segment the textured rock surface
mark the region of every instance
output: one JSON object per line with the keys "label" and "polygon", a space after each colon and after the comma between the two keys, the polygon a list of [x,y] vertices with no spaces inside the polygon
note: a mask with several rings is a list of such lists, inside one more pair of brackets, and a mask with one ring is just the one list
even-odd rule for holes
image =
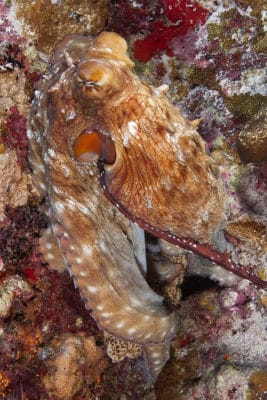
{"label": "textured rock surface", "polygon": [[23,174],[19,166],[17,161],[17,157],[14,151],[8,151],[8,150],[1,154],[0,155],[0,220],[4,219],[4,210],[7,205],[14,207],[20,206],[26,204],[28,197],[27,181],[27,176]]}

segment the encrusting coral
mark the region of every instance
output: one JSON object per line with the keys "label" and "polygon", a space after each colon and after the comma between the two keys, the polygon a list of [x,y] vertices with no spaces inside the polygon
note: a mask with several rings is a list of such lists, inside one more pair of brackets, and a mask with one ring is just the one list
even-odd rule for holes
{"label": "encrusting coral", "polygon": [[75,334],[64,334],[54,340],[51,344],[51,352],[52,356],[47,362],[48,372],[43,378],[43,383],[47,391],[51,397],[55,396],[57,399],[68,400],[72,399],[74,395],[82,389],[83,385],[87,385],[100,379],[101,374],[108,365],[107,359],[104,355],[102,349],[96,345],[94,337],[91,336],[87,337],[82,333]]}
{"label": "encrusting coral", "polygon": [[73,32],[71,33],[86,32],[97,33],[104,26],[109,15],[105,0],[98,1],[96,2],[92,0],[85,2],[79,0],[55,1],[38,0],[33,2],[29,2],[24,0],[14,0],[12,4],[13,13],[19,20],[23,21],[23,33],[27,38],[28,34],[34,42],[37,48],[44,52],[50,52],[55,44],[62,36],[62,32]]}
{"label": "encrusting coral", "polygon": [[237,145],[238,152],[241,159],[244,163],[256,163],[267,162],[267,131],[266,112],[267,106],[261,108],[251,119],[244,127],[242,131],[239,134]]}

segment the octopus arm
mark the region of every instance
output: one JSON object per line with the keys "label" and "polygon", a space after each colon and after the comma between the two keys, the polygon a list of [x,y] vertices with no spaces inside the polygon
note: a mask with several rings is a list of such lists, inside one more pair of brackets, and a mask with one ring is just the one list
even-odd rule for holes
{"label": "octopus arm", "polygon": [[[38,119],[32,120],[28,124],[27,134],[28,138],[29,147],[28,158],[30,162],[31,166],[33,170],[32,181],[34,188],[37,189],[41,196],[41,197],[45,197],[47,194],[47,185],[45,173],[46,169],[45,170],[45,165],[42,154],[42,147],[41,143],[42,141],[41,137],[39,133],[38,124]],[[33,108],[33,112],[37,113],[37,109],[36,104]]]}
{"label": "octopus arm", "polygon": [[47,262],[52,270],[55,270],[61,273],[67,269],[66,264],[57,240],[54,234],[53,230],[51,226],[50,226],[42,232],[42,235],[39,240],[39,251],[43,258],[45,262]]}
{"label": "octopus arm", "polygon": [[[107,219],[107,215],[102,215],[92,216],[84,215],[82,211],[73,213],[63,201],[63,212],[58,216],[52,208],[51,216],[59,221],[54,225],[54,231],[58,239],[59,246],[64,256],[65,262],[74,278],[77,287],[100,327],[118,337],[141,344],[162,342],[174,335],[176,327],[176,314],[166,309],[161,298],[151,290],[141,273],[134,256],[131,244],[124,233],[112,221]],[[79,221],[79,224],[74,224],[73,221]],[[99,224],[95,225],[97,219]],[[105,205],[110,209],[110,205]]]}
{"label": "octopus arm", "polygon": [[147,362],[152,379],[158,376],[158,375],[168,360],[169,358],[170,347],[170,343],[168,340],[166,343],[162,344],[150,344],[146,346],[145,347],[144,352],[147,359]]}

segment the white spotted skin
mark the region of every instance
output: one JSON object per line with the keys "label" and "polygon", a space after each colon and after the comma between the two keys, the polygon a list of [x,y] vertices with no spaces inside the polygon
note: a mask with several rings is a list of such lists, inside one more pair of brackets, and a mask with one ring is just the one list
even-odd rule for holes
{"label": "white spotted skin", "polygon": [[165,343],[157,344],[151,344],[146,346],[145,349],[145,356],[146,356],[150,372],[152,376],[157,376],[160,372],[168,360],[169,358],[170,345],[170,341],[166,341]]}
{"label": "white spotted skin", "polygon": [[[140,345],[150,354],[150,347],[155,345],[162,356],[152,363],[148,356],[152,380],[157,377],[167,358],[166,342],[175,335],[178,315],[163,304],[163,298],[152,291],[140,271],[130,242],[125,233],[125,226],[129,226],[129,222],[122,215],[114,220],[115,208],[105,197],[100,186],[97,166],[78,163],[74,158],[72,148],[75,139],[95,122],[93,117],[84,113],[84,109],[73,94],[73,79],[74,69],[65,65],[58,68],[62,59],[59,53],[54,69],[39,88],[41,94],[33,103],[29,124],[30,159],[37,184],[47,199],[51,226],[40,240],[40,251],[53,268],[69,269],[86,305],[100,328],[124,340],[134,342]],[[75,119],[65,118],[63,110],[75,110]],[[133,135],[135,125],[129,126]]]}

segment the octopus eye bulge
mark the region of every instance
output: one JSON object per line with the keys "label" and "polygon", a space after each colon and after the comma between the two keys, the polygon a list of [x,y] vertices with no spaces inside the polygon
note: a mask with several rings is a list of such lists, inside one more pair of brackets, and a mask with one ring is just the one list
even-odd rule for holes
{"label": "octopus eye bulge", "polygon": [[113,164],[116,158],[115,147],[112,139],[105,135],[98,132],[85,132],[78,137],[74,143],[73,150],[74,158],[78,161],[82,163],[88,163],[96,161],[100,159],[101,160],[108,164]]}
{"label": "octopus eye bulge", "polygon": [[97,104],[104,99],[106,100],[114,95],[119,93],[122,89],[123,82],[117,71],[115,70],[113,64],[105,60],[101,59],[98,60],[92,59],[81,62],[78,66],[76,74],[77,89],[78,89],[77,95],[79,99],[81,94],[84,100],[96,101]]}
{"label": "octopus eye bulge", "polygon": [[109,83],[111,83],[114,78],[114,74],[111,67],[100,61],[96,61],[87,61],[80,64],[78,68],[78,77],[83,83],[86,88],[92,86],[100,88],[104,86]]}

